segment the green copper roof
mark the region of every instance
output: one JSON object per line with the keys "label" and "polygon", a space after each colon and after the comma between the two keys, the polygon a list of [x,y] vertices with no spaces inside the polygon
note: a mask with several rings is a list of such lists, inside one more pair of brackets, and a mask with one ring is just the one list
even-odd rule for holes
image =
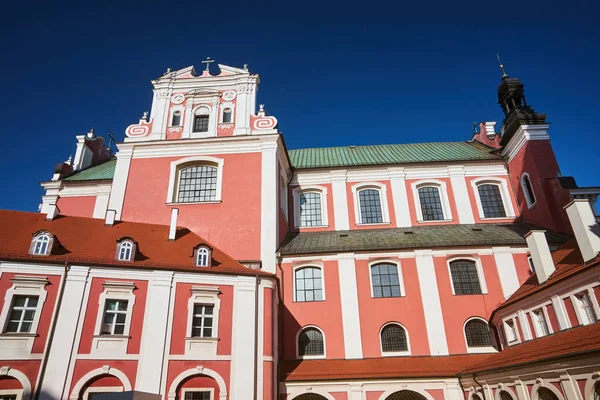
{"label": "green copper roof", "polygon": [[429,143],[401,144],[361,146],[354,146],[300,149],[288,151],[293,168],[345,167],[367,165],[400,164],[435,162],[493,160],[501,159],[500,155],[490,154],[491,149],[477,142],[433,142]]}
{"label": "green copper roof", "polygon": [[112,180],[114,176],[116,163],[116,159],[113,159],[103,163],[78,172],[64,179],[64,181],[79,181],[102,180]]}

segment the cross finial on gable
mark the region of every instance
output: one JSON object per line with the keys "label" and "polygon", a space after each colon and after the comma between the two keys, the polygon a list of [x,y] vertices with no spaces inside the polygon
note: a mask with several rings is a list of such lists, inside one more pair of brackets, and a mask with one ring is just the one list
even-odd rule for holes
{"label": "cross finial on gable", "polygon": [[209,57],[208,56],[206,60],[201,62],[202,63],[206,64],[206,66],[205,71],[209,71],[210,63],[212,63],[216,61],[214,60],[213,60]]}

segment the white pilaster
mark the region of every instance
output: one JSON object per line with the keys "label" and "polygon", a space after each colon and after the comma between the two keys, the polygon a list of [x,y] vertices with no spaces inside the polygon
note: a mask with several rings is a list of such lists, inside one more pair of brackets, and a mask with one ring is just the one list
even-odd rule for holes
{"label": "white pilaster", "polygon": [[171,90],[165,89],[155,90],[149,120],[153,120],[152,132],[149,139],[156,140],[162,139],[163,134],[166,132],[166,126],[167,124],[166,119],[168,119]]}
{"label": "white pilaster", "polygon": [[500,280],[503,295],[505,299],[512,295],[519,287],[519,282],[513,255],[509,247],[493,247],[492,250],[494,257],[497,270]]}
{"label": "white pilaster", "polygon": [[465,177],[465,171],[463,166],[448,166],[448,172],[450,176],[451,183],[458,214],[459,223],[464,224],[472,224],[476,221],[474,219],[472,205],[468,193]]}
{"label": "white pilaster", "polygon": [[262,152],[261,199],[261,251],[262,269],[271,273],[276,273],[276,264],[275,255],[277,248],[277,228],[278,208],[277,184],[278,180],[277,171],[277,140],[276,138],[271,141],[262,141]]}
{"label": "white pilaster", "polygon": [[571,376],[565,373],[560,376],[560,382],[564,392],[566,400],[584,400],[580,392]]}
{"label": "white pilaster", "polygon": [[557,320],[560,330],[564,330],[570,328],[570,321],[567,314],[564,304],[563,300],[558,296],[553,296],[551,299],[553,307]]}
{"label": "white pilaster", "polygon": [[332,191],[334,210],[334,230],[349,230],[349,222],[348,205],[346,185],[346,170],[340,171],[331,171]]}
{"label": "white pilaster", "polygon": [[133,151],[133,146],[129,145],[125,148],[119,149],[119,151],[116,155],[117,159],[109,203],[107,208],[116,212],[116,219],[120,221],[123,206],[128,177]]}
{"label": "white pilaster", "polygon": [[73,349],[78,324],[84,322],[79,320],[80,310],[86,289],[89,271],[88,267],[71,266],[67,274],[60,309],[58,313],[52,346],[47,356],[47,363],[39,398],[43,400],[50,400],[68,398],[68,389],[65,385],[71,359],[69,355]]}
{"label": "white pilaster", "polygon": [[62,182],[60,181],[43,182],[41,185],[46,191],[46,194],[42,196],[42,202],[40,210],[40,213],[44,214],[48,214],[51,210],[52,206],[57,204],[59,197],[59,192],[62,186]]}
{"label": "white pilaster", "polygon": [[520,400],[530,400],[529,393],[527,389],[525,384],[521,381],[519,380],[515,380],[515,391],[517,395],[517,399]]}
{"label": "white pilaster", "polygon": [[110,195],[111,194],[107,193],[106,194],[102,193],[97,195],[93,212],[93,218],[101,219],[105,219],[106,211],[108,207],[109,197],[110,199]]}
{"label": "white pilaster", "polygon": [[409,204],[407,194],[404,168],[390,168],[389,173],[391,185],[393,202],[397,227],[410,227],[412,224],[410,216]]}
{"label": "white pilaster", "polygon": [[168,344],[166,338],[167,333],[165,327],[168,326],[169,307],[173,290],[172,282],[173,278],[173,272],[169,271],[154,271],[149,286],[145,312],[144,313],[144,327],[142,334],[140,351],[135,389],[144,392],[159,394],[162,375],[165,352],[168,348]]}
{"label": "white pilaster", "polygon": [[430,355],[449,355],[442,312],[438,286],[435,271],[433,256],[431,250],[416,250],[415,254],[419,283],[425,318],[430,351]]}
{"label": "white pilaster", "polygon": [[533,338],[528,319],[524,311],[520,309],[517,313],[517,316],[524,336],[524,340],[532,340]]}
{"label": "white pilaster", "polygon": [[251,130],[250,123],[250,115],[254,113],[255,109],[255,101],[257,84],[255,79],[251,78],[246,78],[236,86],[237,93],[237,97],[235,115],[235,122],[234,135],[245,135],[250,134]]}
{"label": "white pilaster", "polygon": [[255,374],[255,340],[256,287],[256,278],[248,277],[240,277],[235,287],[234,294],[233,317],[230,390],[232,400],[250,400],[255,399],[253,393]]}
{"label": "white pilaster", "polygon": [[464,400],[465,396],[464,396],[463,392],[457,382],[456,384],[452,384],[448,383],[446,386],[447,394],[447,399],[450,400]]}
{"label": "white pilaster", "polygon": [[362,387],[363,383],[350,383],[350,386],[348,400],[363,400],[362,392],[363,393]]}
{"label": "white pilaster", "polygon": [[359,310],[357,288],[356,270],[354,254],[338,254],[338,266],[340,290],[343,331],[344,337],[345,359],[359,359],[363,358]]}

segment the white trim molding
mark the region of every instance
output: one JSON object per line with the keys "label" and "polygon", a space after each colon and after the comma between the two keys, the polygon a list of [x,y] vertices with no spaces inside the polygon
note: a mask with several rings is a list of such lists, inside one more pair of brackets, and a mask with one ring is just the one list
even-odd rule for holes
{"label": "white trim molding", "polygon": [[[422,223],[446,221],[453,221],[446,182],[444,181],[433,179],[424,179],[417,181],[411,182],[411,186],[416,213],[418,223]],[[436,187],[438,190],[444,215],[442,220],[424,220],[418,190],[419,189],[424,187]]]}
{"label": "white trim molding", "polygon": [[506,345],[510,346],[523,342],[518,328],[517,321],[517,315],[515,314],[502,320],[502,324],[504,331],[504,336],[506,340]]}
{"label": "white trim molding", "polygon": [[186,370],[181,373],[174,379],[169,388],[167,396],[167,400],[175,400],[177,396],[177,391],[182,382],[187,379],[196,375],[203,375],[212,378],[216,381],[219,388],[219,400],[227,400],[228,394],[226,385],[224,379],[215,371],[211,369],[202,367],[203,366],[197,366],[197,367]]}
{"label": "white trim molding", "polygon": [[[193,286],[190,290],[191,294],[188,300],[188,311],[185,350],[185,356],[190,357],[194,356],[198,359],[216,358],[218,334],[220,307],[220,300],[217,296],[221,293],[218,287],[212,286]],[[193,337],[192,333],[194,310],[195,304],[209,305],[213,305],[213,310],[212,333],[211,337]]]}
{"label": "white trim molding", "polygon": [[21,383],[22,389],[11,390],[10,392],[17,395],[16,400],[30,400],[32,394],[31,390],[31,384],[29,380],[25,374],[18,370],[7,366],[2,366],[0,369],[0,377],[5,376],[11,377],[16,379]]}
{"label": "white trim molding", "polygon": [[[354,207],[355,221],[356,225],[375,225],[388,224],[390,223],[389,210],[387,198],[387,185],[379,182],[361,182],[351,186],[351,189],[354,201]],[[360,207],[360,200],[359,195],[360,191],[369,189],[376,190],[379,194],[382,218],[382,222],[371,223],[363,222]]]}
{"label": "white trim molding", "polygon": [[222,201],[222,187],[223,173],[224,159],[208,156],[192,156],[179,159],[171,162],[167,197],[166,202],[168,204],[200,204],[208,202],[183,203],[175,201],[178,192],[179,180],[180,171],[185,167],[192,166],[192,164],[199,165],[209,165],[217,168],[217,179],[216,196],[215,200],[207,203],[219,202]]}
{"label": "white trim molding", "polygon": [[549,124],[536,124],[534,125],[521,125],[511,139],[503,149],[501,155],[507,158],[509,163],[518,154],[527,141],[540,140],[550,140],[548,133]]}
{"label": "white trim molding", "polygon": [[104,375],[111,375],[115,377],[120,380],[123,385],[123,391],[131,391],[132,387],[130,382],[127,376],[121,370],[114,368],[109,365],[104,365],[103,367],[95,369],[89,372],[79,379],[77,383],[75,384],[71,393],[70,400],[78,400],[82,389],[88,382],[97,377]]}
{"label": "white trim molding", "polygon": [[[512,200],[508,186],[508,182],[506,178],[490,177],[482,177],[471,180],[471,184],[476,202],[480,220],[485,220],[508,219],[515,218],[515,212],[513,206]],[[493,184],[498,186],[502,200],[506,216],[505,217],[491,218],[485,218],[478,189],[478,186],[483,184]]]}
{"label": "white trim molding", "polygon": [[[328,227],[329,226],[328,217],[328,206],[327,208],[328,200],[328,191],[326,186],[309,185],[307,186],[297,187],[292,190],[294,209],[294,227],[304,229]],[[321,198],[321,213],[322,223],[318,226],[301,226],[300,215],[300,196],[304,193],[312,193],[319,193]]]}

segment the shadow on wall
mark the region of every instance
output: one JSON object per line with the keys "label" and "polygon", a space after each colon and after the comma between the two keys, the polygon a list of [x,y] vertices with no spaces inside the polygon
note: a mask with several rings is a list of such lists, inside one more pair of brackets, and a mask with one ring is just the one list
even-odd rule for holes
{"label": "shadow on wall", "polygon": [[297,340],[298,334],[303,327],[296,319],[292,313],[285,304],[281,304],[283,324],[280,333],[281,337],[279,343],[283,344],[280,351],[283,355],[282,360],[286,361],[284,367],[281,372],[282,374],[281,379],[285,379],[285,375],[286,375],[294,371],[295,367],[302,361],[297,358],[297,347],[298,345]]}

